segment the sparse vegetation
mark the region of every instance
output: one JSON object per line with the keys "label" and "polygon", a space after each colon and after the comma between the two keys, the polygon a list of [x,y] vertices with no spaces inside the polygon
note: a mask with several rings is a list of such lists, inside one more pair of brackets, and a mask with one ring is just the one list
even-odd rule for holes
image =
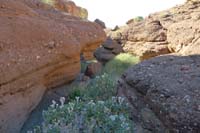
{"label": "sparse vegetation", "polygon": [[120,54],[117,56],[112,60],[106,64],[104,69],[103,72],[106,73],[117,76],[120,76],[126,69],[132,65],[137,63],[139,62],[139,58],[127,53],[124,53]]}
{"label": "sparse vegetation", "polygon": [[117,92],[116,87],[117,81],[119,77],[129,66],[134,64],[138,62],[138,58],[135,57],[129,54],[120,54],[111,61],[106,64],[104,69],[101,75],[93,79],[85,86],[81,85],[76,85],[72,86],[72,89],[69,96],[69,101],[66,105],[61,99],[61,105],[59,105],[54,101],[47,111],[44,111],[44,122],[42,126],[34,130],[40,133],[40,132],[55,133],[59,133],[63,130],[70,133],[91,133],[95,132],[100,133],[133,133],[133,124],[130,118],[130,114],[129,110],[130,110],[125,98],[119,97],[115,97]]}
{"label": "sparse vegetation", "polygon": [[138,22],[143,20],[145,19],[141,16],[138,16],[133,19]]}
{"label": "sparse vegetation", "polygon": [[42,0],[40,1],[46,4],[50,4],[49,5],[53,6],[55,2],[53,1],[55,0]]}

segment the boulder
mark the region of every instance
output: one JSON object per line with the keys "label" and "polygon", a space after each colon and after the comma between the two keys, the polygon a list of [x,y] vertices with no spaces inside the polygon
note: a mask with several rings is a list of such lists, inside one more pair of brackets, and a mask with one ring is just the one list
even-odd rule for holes
{"label": "boulder", "polygon": [[102,62],[104,64],[115,57],[116,55],[111,52],[111,51],[106,49],[102,47],[101,47],[97,49],[94,53],[95,58],[100,62]]}
{"label": "boulder", "polygon": [[118,93],[127,97],[132,106],[134,124],[135,122],[142,130],[143,133],[146,130],[152,132],[163,132],[184,133],[188,132],[195,133],[199,132],[200,128],[200,83],[199,85],[200,79],[199,77],[200,73],[200,56],[198,55],[185,56],[171,55],[164,56],[156,57],[155,58],[144,61],[130,68],[124,73],[119,82],[118,87]]}
{"label": "boulder", "polygon": [[104,22],[99,19],[95,19],[95,21],[94,22],[98,24],[104,29],[106,28],[106,26]]}
{"label": "boulder", "polygon": [[0,2],[0,31],[1,29],[0,38],[0,113],[0,133],[19,133],[20,129],[30,113],[37,105],[40,101],[45,91],[50,88],[67,83],[74,79],[80,73],[80,54],[87,50],[87,48],[94,47],[98,47],[105,39],[105,34],[101,27],[94,23],[81,20],[79,18],[64,14],[57,9],[50,8],[41,2],[39,8],[33,1],[19,0],[15,1],[5,0]]}
{"label": "boulder", "polygon": [[103,63],[105,63],[112,59],[117,55],[122,52],[123,52],[122,46],[114,40],[109,37],[108,37],[106,41],[101,45],[103,46],[97,49],[96,50],[94,53],[95,58],[99,61]]}
{"label": "boulder", "polygon": [[138,56],[141,60],[145,60],[156,56],[169,53],[168,46],[167,47],[168,43],[165,41],[167,40],[166,31],[161,24],[159,20],[154,20],[148,19],[150,20],[142,21],[135,21],[134,23],[130,23],[128,27],[130,28],[127,28],[121,33],[122,35],[121,39],[124,40],[122,45],[124,51],[132,54]]}
{"label": "boulder", "polygon": [[141,61],[142,60],[146,60],[156,56],[162,55],[170,53],[169,49],[168,48],[168,43],[166,42],[130,42],[128,41],[123,47],[124,52],[130,53],[139,57]]}
{"label": "boulder", "polygon": [[183,20],[185,21],[178,22],[172,25],[168,28],[168,33],[167,33],[169,45],[168,44],[169,49],[173,52],[179,53],[183,55],[198,54],[200,54],[200,44],[199,46],[200,38],[200,30],[199,26],[200,20],[195,21],[187,20]]}
{"label": "boulder", "polygon": [[147,21],[141,21],[137,23],[135,23],[129,26],[128,30],[126,30],[123,34],[124,37],[123,38],[127,39],[129,41],[136,42],[140,41],[147,42],[157,42],[166,41],[167,37],[166,35],[166,31],[161,24],[159,20],[151,20],[151,19]]}
{"label": "boulder", "polygon": [[85,75],[91,77],[91,78],[101,73],[103,65],[102,67],[102,64],[99,62],[92,62],[94,63],[90,63],[87,67],[85,73]]}

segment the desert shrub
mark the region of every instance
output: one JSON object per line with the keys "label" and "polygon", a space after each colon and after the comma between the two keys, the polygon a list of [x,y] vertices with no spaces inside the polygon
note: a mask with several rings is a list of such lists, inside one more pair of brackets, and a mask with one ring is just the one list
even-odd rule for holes
{"label": "desert shrub", "polygon": [[69,95],[69,102],[65,105],[63,99],[60,99],[61,104],[59,105],[54,101],[47,111],[44,111],[43,116],[44,120],[43,125],[35,128],[33,133],[58,133],[62,132],[69,133],[133,133],[133,124],[129,117],[130,115],[130,109],[125,98],[117,97],[112,97],[116,95],[117,91],[116,89],[117,81],[120,76],[124,71],[126,69],[131,65],[138,63],[139,59],[129,54],[120,54],[114,58],[114,59],[107,63],[101,75],[97,76],[93,79],[91,79],[89,83],[85,85],[81,85],[77,84],[73,85]]}
{"label": "desert shrub", "polygon": [[135,19],[133,20],[138,22],[144,20],[144,18],[142,16],[138,16],[134,18]]}
{"label": "desert shrub", "polygon": [[121,75],[126,69],[132,65],[133,65],[139,62],[139,58],[127,53],[123,53],[118,55],[114,58],[114,59],[108,62],[105,66],[103,72],[106,73],[117,76]]}
{"label": "desert shrub", "polygon": [[96,76],[96,78],[92,79],[89,84],[85,86],[79,85],[77,85],[73,86],[71,91],[70,92],[69,97],[70,99],[74,99],[75,97],[79,97],[83,100],[89,100],[93,99],[100,100],[105,100],[112,96],[116,94],[116,78],[111,75],[109,75],[106,73],[103,74],[99,76]]}
{"label": "desert shrub", "polygon": [[48,4],[52,6],[55,4],[54,0],[42,0],[40,1],[46,4]]}
{"label": "desert shrub", "polygon": [[124,98],[118,97],[113,97],[104,101],[96,101],[96,102],[92,100],[88,101],[82,101],[77,97],[76,96],[76,100],[72,101],[67,104],[63,105],[58,105],[58,104],[54,102],[47,111],[44,111],[44,122],[42,127],[35,129],[35,132],[42,133],[46,132],[49,133],[59,133],[64,131],[67,133],[122,133],[132,133],[133,129],[132,122],[129,117],[129,110],[130,110],[128,105]]}

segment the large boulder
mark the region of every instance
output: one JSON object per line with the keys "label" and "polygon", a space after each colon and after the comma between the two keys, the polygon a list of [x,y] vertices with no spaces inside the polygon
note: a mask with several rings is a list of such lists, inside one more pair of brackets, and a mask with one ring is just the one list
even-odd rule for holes
{"label": "large boulder", "polygon": [[48,89],[64,83],[67,83],[74,79],[80,72],[80,54],[86,52],[88,48],[92,47],[93,49],[98,47],[105,39],[105,34],[101,27],[94,23],[90,22],[84,21],[76,17],[70,16],[61,12],[60,11],[42,3],[36,4],[32,1],[21,0],[15,1],[5,0],[0,2],[0,58],[0,133],[18,133],[24,122],[27,118],[29,114],[36,106],[40,101],[44,93]]}
{"label": "large boulder", "polygon": [[150,19],[148,20],[131,23],[129,25],[127,29],[122,32],[122,36],[121,39],[124,40],[123,48],[124,51],[130,53],[131,53],[139,57],[140,57],[141,60],[147,59],[163,54],[168,54],[169,52],[167,45],[169,44],[165,41],[167,40],[166,29],[161,25],[160,21],[156,20],[152,20]]}
{"label": "large boulder", "polygon": [[195,133],[199,132],[200,128],[200,83],[200,77],[199,79],[200,71],[200,55],[187,56],[183,56],[167,55],[165,56],[155,57],[155,58],[145,61],[128,69],[123,75],[118,85],[118,93],[127,97],[132,105],[133,116],[133,120],[135,121],[137,130],[136,132],[140,129],[141,132],[146,132],[146,130],[152,132],[165,132],[184,133],[188,132]]}
{"label": "large boulder", "polygon": [[128,30],[123,33],[124,35],[123,39],[124,38],[130,41],[136,42],[140,41],[147,42],[155,42],[166,41],[167,37],[166,35],[166,31],[161,24],[160,21],[156,20],[150,20],[152,19],[145,21],[141,21],[137,23],[132,23],[134,24],[130,25]]}
{"label": "large boulder", "polygon": [[167,54],[170,52],[167,45],[169,43],[165,42],[135,42],[127,41],[125,45],[123,46],[123,50],[128,53],[130,53],[139,57],[141,59],[139,60],[144,60],[157,56]]}

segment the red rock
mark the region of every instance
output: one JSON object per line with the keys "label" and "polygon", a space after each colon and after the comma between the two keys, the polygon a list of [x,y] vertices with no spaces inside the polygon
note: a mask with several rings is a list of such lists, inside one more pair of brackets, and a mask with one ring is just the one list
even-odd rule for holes
{"label": "red rock", "polygon": [[[45,91],[50,88],[69,82],[75,78],[79,74],[80,68],[80,53],[84,52],[89,47],[97,48],[105,39],[105,33],[97,24],[90,22],[83,21],[79,18],[63,14],[57,10],[52,8],[47,8],[41,2],[39,7],[32,1],[20,2],[26,0],[13,1],[5,0],[0,2],[0,13],[0,87],[0,133],[18,133],[24,122],[30,113],[40,101]],[[93,36],[90,36],[92,32]]]}

